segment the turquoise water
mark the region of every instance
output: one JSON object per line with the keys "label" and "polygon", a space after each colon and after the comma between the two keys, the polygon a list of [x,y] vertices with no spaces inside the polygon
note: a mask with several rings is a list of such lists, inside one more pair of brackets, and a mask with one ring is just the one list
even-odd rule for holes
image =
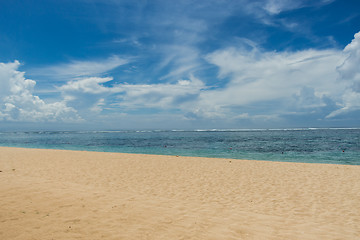
{"label": "turquoise water", "polygon": [[78,132],[74,131],[64,132],[55,131],[35,132],[0,132],[0,146],[6,146],[32,148],[78,150],[94,151],[172,155],[241,159],[298,162],[360,165],[360,129],[279,129],[277,130],[208,130],[186,131],[100,131]]}

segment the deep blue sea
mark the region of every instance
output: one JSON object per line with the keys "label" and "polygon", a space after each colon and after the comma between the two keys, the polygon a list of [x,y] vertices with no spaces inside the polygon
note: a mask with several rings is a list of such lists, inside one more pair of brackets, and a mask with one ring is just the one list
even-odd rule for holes
{"label": "deep blue sea", "polygon": [[296,162],[360,165],[360,129],[279,129],[275,130],[207,130],[185,131],[60,131],[24,132],[0,132],[0,146],[53,149],[80,150],[106,152],[136,153],[170,155],[241,159],[277,161]]}

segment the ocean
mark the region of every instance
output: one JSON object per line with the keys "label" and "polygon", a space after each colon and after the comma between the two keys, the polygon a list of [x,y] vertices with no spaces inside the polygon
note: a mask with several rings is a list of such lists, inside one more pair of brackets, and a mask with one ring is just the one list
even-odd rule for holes
{"label": "ocean", "polygon": [[222,158],[292,162],[318,163],[360,165],[360,128],[348,129],[310,129],[274,129],[266,130],[262,129],[238,130],[209,130],[181,131],[177,130],[169,131],[156,130],[152,131],[54,131],[0,132],[0,146],[52,149],[77,150],[94,151],[170,155]]}

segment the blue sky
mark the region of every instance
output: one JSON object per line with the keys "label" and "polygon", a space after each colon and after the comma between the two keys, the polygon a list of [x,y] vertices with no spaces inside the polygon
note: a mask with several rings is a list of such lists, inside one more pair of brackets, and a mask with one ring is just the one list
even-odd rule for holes
{"label": "blue sky", "polygon": [[360,127],[360,0],[236,0],[178,1],[156,0],[152,1],[108,0],[13,0],[0,3],[0,130],[49,130],[174,129],[332,127]]}

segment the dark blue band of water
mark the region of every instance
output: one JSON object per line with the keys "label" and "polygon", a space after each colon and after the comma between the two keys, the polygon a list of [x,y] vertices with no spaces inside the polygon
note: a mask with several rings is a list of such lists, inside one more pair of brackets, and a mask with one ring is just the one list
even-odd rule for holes
{"label": "dark blue band of water", "polygon": [[138,153],[151,154],[193,156],[223,158],[264,160],[275,161],[340,164],[360,165],[360,129],[295,129],[290,130],[234,130],[170,131],[133,131],[63,132],[52,131],[40,132],[1,132],[0,137],[0,146],[7,146],[33,148],[78,150],[109,152]]}

